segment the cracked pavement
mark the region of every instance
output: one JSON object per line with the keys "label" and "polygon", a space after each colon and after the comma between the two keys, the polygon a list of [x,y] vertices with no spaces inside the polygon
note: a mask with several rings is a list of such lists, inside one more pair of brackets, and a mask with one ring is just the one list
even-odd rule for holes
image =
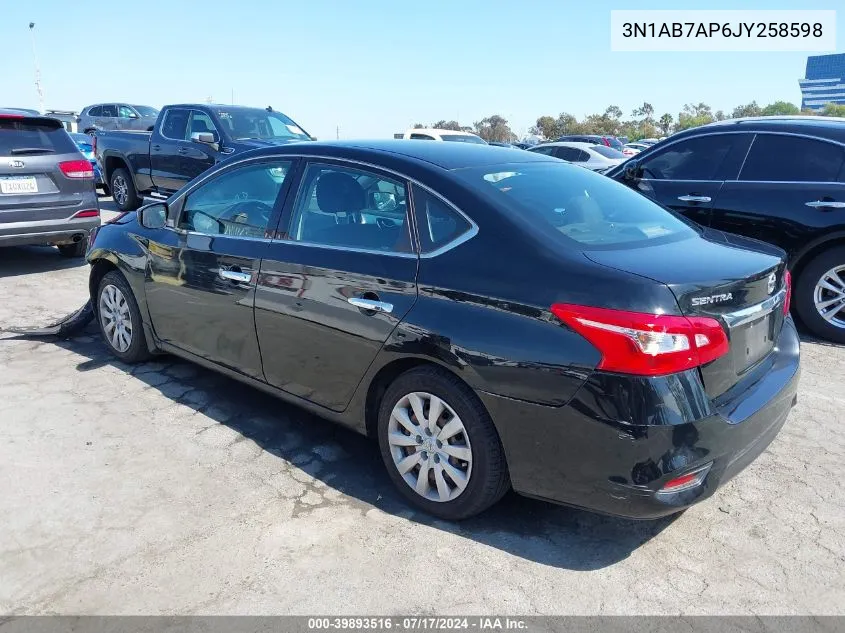
{"label": "cracked pavement", "polygon": [[[455,525],[415,512],[393,491],[375,447],[362,437],[205,369],[165,356],[135,367],[116,362],[108,353],[92,323],[82,336],[66,341],[25,341],[0,334],[0,614],[515,614],[845,614],[845,492],[840,479],[845,451],[845,348],[805,340],[799,402],[778,438],[762,456],[709,500],[674,518],[652,522],[616,520],[510,495],[485,515]],[[77,308],[86,298],[87,265],[63,259],[50,248],[0,248],[0,325],[44,324]]]}

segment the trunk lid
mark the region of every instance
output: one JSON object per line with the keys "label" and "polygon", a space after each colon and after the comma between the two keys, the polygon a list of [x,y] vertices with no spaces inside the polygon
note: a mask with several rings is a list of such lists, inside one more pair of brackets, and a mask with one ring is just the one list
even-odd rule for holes
{"label": "trunk lid", "polygon": [[708,229],[702,235],[702,239],[682,240],[664,244],[622,249],[584,251],[585,256],[599,264],[632,273],[665,284],[675,294],[681,314],[713,317],[720,321],[728,335],[731,347],[728,354],[700,368],[705,387],[709,395],[714,398],[722,394],[738,382],[772,351],[783,324],[783,293],[786,265],[784,253],[775,247],[753,240]]}

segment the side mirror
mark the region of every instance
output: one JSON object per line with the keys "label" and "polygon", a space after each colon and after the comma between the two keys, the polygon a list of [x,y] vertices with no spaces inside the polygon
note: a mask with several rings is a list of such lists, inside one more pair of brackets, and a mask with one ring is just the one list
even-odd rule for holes
{"label": "side mirror", "polygon": [[157,229],[164,228],[166,224],[168,208],[166,203],[154,203],[142,207],[137,211],[139,223],[144,227],[150,229]]}
{"label": "side mirror", "polygon": [[216,150],[218,149],[218,141],[215,133],[209,132],[193,132],[191,135],[191,140],[194,142],[204,144],[211,146]]}
{"label": "side mirror", "polygon": [[395,195],[396,194],[388,192],[377,191],[371,193],[370,196],[371,208],[388,212],[395,210],[398,206]]}
{"label": "side mirror", "polygon": [[139,117],[139,115],[138,114],[134,112],[130,112],[128,116],[128,118],[133,119],[138,119]]}
{"label": "side mirror", "polygon": [[627,181],[633,181],[642,178],[643,170],[639,161],[633,158],[626,160],[624,166],[623,179]]}

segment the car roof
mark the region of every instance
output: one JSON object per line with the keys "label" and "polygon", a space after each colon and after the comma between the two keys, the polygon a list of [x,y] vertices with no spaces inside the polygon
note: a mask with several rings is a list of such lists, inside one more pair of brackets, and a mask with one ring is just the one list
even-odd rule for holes
{"label": "car roof", "polygon": [[808,116],[788,116],[748,117],[714,122],[706,125],[679,132],[670,137],[673,141],[688,136],[693,136],[697,134],[727,131],[742,131],[755,132],[776,131],[822,137],[845,143],[845,118],[838,117]]}
{"label": "car roof", "polygon": [[453,170],[486,165],[499,165],[511,163],[521,163],[558,161],[550,157],[516,148],[506,148],[484,144],[423,142],[409,139],[388,139],[384,140],[316,141],[296,142],[277,147],[264,148],[250,152],[250,156],[272,155],[282,153],[301,154],[352,159],[373,162],[377,167],[381,161],[385,166],[418,165],[425,163],[447,170]]}
{"label": "car roof", "polygon": [[466,135],[479,136],[471,132],[458,130],[431,128],[414,128],[407,130],[407,133],[421,133],[434,134],[442,136],[451,135]]}
{"label": "car roof", "polygon": [[[597,144],[592,142],[574,141],[554,141],[556,142],[543,143],[542,146],[560,146],[573,147],[581,149],[587,149],[595,147]],[[542,145],[537,145],[534,147],[538,147]]]}

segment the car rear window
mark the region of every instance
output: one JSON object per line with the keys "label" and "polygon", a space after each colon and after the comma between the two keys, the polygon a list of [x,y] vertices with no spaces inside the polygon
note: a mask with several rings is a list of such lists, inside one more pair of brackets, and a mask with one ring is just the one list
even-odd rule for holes
{"label": "car rear window", "polygon": [[8,119],[0,118],[0,155],[5,156],[41,153],[65,153],[77,151],[76,146],[58,121],[46,123],[23,119]]}
{"label": "car rear window", "polygon": [[578,243],[593,248],[640,245],[655,240],[670,241],[695,235],[695,231],[687,224],[649,199],[610,179],[582,168],[554,162],[475,167],[458,172],[472,187],[487,197],[491,197],[508,211]]}
{"label": "car rear window", "polygon": [[626,158],[624,154],[616,149],[603,145],[597,145],[591,148],[593,150],[607,158],[614,159],[622,159]]}
{"label": "car rear window", "polygon": [[443,134],[440,138],[444,141],[455,142],[459,142],[481,144],[487,144],[484,140],[477,136],[468,134]]}

